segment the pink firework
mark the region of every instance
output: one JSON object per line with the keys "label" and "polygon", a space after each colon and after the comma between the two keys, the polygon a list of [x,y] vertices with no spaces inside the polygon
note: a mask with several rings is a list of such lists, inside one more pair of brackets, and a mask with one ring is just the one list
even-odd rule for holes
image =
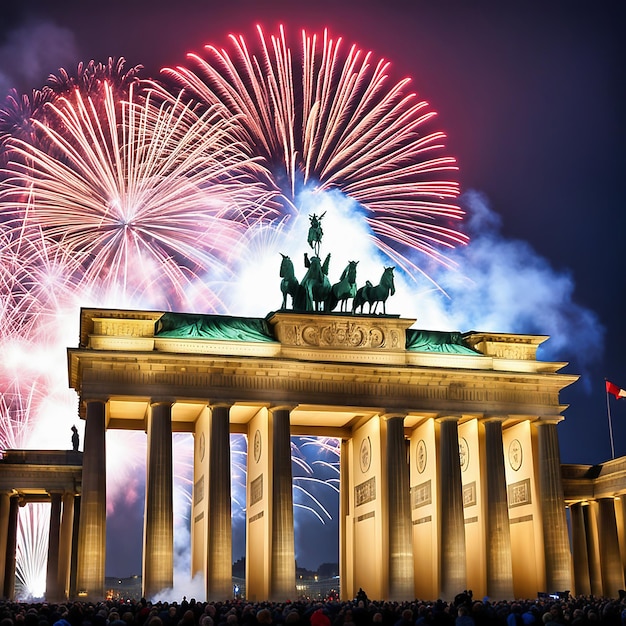
{"label": "pink firework", "polygon": [[456,226],[464,213],[455,202],[459,192],[455,159],[445,154],[444,133],[432,128],[435,112],[411,90],[409,78],[394,83],[389,74],[389,63],[329,35],[326,30],[321,37],[302,31],[299,61],[288,44],[282,26],[277,36],[266,37],[259,26],[257,52],[251,52],[244,37],[231,35],[229,49],[206,45],[206,56],[189,54],[189,66],[163,70],[164,74],[202,103],[223,107],[226,116],[236,116],[239,137],[251,156],[258,156],[264,169],[263,182],[271,189],[280,189],[288,211],[293,210],[298,190],[307,187],[321,190],[338,189],[362,206],[376,246],[410,272],[418,270],[412,259],[415,250],[440,263],[450,264],[441,250],[467,243],[468,239]]}
{"label": "pink firework", "polygon": [[128,101],[119,101],[105,82],[103,99],[84,97],[79,90],[48,105],[52,122],[46,125],[34,119],[34,124],[47,136],[49,150],[12,137],[6,143],[16,156],[0,183],[0,208],[5,223],[13,229],[12,237],[37,225],[48,242],[63,249],[81,268],[81,282],[87,287],[95,284],[135,298],[154,290],[179,301],[200,272],[224,272],[223,258],[233,250],[243,233],[242,215],[253,217],[263,196],[242,170],[250,166],[226,124],[210,109],[200,116],[181,102],[155,105],[149,95],[135,102],[131,85]]}

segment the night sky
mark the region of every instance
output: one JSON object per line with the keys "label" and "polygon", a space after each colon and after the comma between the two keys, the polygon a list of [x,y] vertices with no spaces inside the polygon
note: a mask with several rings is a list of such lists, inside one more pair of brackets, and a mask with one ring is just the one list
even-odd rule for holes
{"label": "night sky", "polygon": [[[413,87],[438,113],[438,126],[446,132],[448,152],[457,158],[469,233],[481,242],[481,255],[491,255],[491,270],[483,280],[492,280],[503,250],[515,256],[501,263],[510,301],[486,318],[490,326],[457,329],[550,334],[542,358],[570,362],[564,371],[583,375],[578,383],[563,392],[562,401],[570,406],[559,429],[563,463],[598,463],[611,458],[604,378],[626,388],[626,334],[622,328],[626,315],[626,284],[623,277],[626,223],[623,184],[626,168],[625,44],[626,10],[623,2],[485,2],[358,0],[308,2],[245,0],[223,2],[132,0],[106,2],[3,0],[0,4],[0,97],[12,86],[24,91],[43,85],[48,74],[61,66],[73,68],[81,60],[105,61],[108,56],[124,56],[130,65],[145,65],[143,76],[158,76],[160,68],[184,63],[187,51],[200,51],[206,42],[225,46],[229,32],[252,38],[257,22],[270,34],[284,23],[296,43],[300,28],[319,32],[326,26],[331,33],[391,61],[395,79],[411,76]],[[610,400],[616,456],[626,455],[626,401]],[[476,198],[491,208],[490,226],[471,224]],[[552,290],[553,283],[561,289],[545,306],[531,291]],[[465,254],[466,272],[480,281],[480,271],[471,265],[479,255]],[[526,309],[512,327],[506,319],[509,306]],[[535,284],[517,280],[530,267],[537,269]],[[140,540],[140,528],[120,543]],[[123,517],[111,522],[111,527],[124,528]],[[106,572],[124,576],[132,571],[110,571]],[[123,558],[114,566],[123,570]],[[310,557],[305,564],[315,567]]]}

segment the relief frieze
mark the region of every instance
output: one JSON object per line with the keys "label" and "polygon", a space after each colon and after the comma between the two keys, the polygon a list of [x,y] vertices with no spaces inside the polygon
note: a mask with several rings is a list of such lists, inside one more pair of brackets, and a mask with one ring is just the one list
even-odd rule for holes
{"label": "relief frieze", "polygon": [[353,349],[403,349],[404,333],[396,328],[389,328],[372,323],[333,320],[325,323],[319,322],[301,324],[291,323],[280,324],[277,329],[277,335],[282,345],[300,347],[315,347]]}

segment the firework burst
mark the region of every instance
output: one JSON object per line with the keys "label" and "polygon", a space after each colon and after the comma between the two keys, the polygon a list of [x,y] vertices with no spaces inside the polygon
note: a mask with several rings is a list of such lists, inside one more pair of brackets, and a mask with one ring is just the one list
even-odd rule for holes
{"label": "firework burst", "polygon": [[394,83],[389,74],[389,63],[329,35],[325,30],[321,37],[302,31],[300,62],[295,61],[282,27],[278,35],[266,38],[260,27],[258,53],[251,52],[244,37],[231,35],[230,49],[206,45],[206,57],[190,53],[189,66],[163,70],[165,75],[198,101],[224,108],[226,116],[235,116],[238,121],[238,136],[250,154],[259,157],[264,169],[263,182],[272,190],[281,190],[288,210],[294,210],[298,191],[305,187],[321,190],[338,189],[361,205],[375,245],[410,273],[420,270],[413,260],[415,250],[445,265],[452,265],[442,251],[467,242],[467,237],[455,227],[464,212],[453,202],[460,191],[454,177],[457,167],[454,159],[444,153],[444,133],[431,128],[435,113],[411,91],[409,79]]}
{"label": "firework burst", "polygon": [[55,124],[34,123],[49,138],[53,154],[16,138],[6,141],[18,157],[0,188],[0,205],[5,221],[17,232],[32,224],[38,225],[47,240],[60,247],[80,264],[81,282],[86,285],[100,284],[131,296],[148,292],[156,279],[164,295],[181,300],[185,287],[192,283],[198,272],[224,271],[220,253],[233,249],[242,233],[241,215],[253,216],[259,200],[254,185],[240,170],[251,165],[241,154],[225,123],[218,120],[212,109],[197,117],[189,107],[180,103],[154,105],[149,95],[141,104],[134,101],[131,85],[128,102],[119,103],[105,82],[104,89],[104,120],[92,100],[76,91],[72,99],[62,97],[48,107]]}

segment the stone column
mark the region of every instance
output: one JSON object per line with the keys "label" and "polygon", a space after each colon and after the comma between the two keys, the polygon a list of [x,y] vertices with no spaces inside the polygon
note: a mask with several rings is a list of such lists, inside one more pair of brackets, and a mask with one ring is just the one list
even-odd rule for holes
{"label": "stone column", "polygon": [[10,499],[8,520],[6,548],[6,557],[4,573],[4,585],[2,594],[4,599],[14,599],[15,595],[16,552],[19,506],[19,499],[17,495],[12,495]]}
{"label": "stone column", "polygon": [[231,597],[233,592],[232,581],[232,528],[231,505],[231,477],[229,404],[211,405],[211,414],[209,438],[209,448],[208,529],[208,546],[207,600],[218,600],[222,601]]}
{"label": "stone column", "polygon": [[57,581],[57,587],[60,599],[65,601],[69,596],[69,587],[72,551],[72,541],[74,521],[74,499],[75,497],[73,493],[65,493],[62,497],[62,512],[60,532],[59,553],[59,561]]}
{"label": "stone column", "polygon": [[466,588],[466,560],[465,535],[458,433],[458,417],[450,417],[440,418],[440,439],[439,494],[440,508],[439,512],[440,522],[440,587],[442,598],[446,600],[452,600],[454,596]]}
{"label": "stone column", "polygon": [[4,590],[4,582],[5,570],[7,559],[7,543],[9,522],[10,506],[10,494],[7,492],[1,492],[0,495],[0,590]]}
{"label": "stone column", "polygon": [[557,427],[557,420],[546,421],[540,420],[535,423],[538,434],[540,487],[546,578],[546,591],[551,592],[567,591],[572,589],[571,573],[572,566],[561,476],[561,469]]}
{"label": "stone column", "polygon": [[60,592],[58,588],[59,553],[60,537],[61,515],[62,494],[57,492],[50,493],[51,501],[51,508],[49,526],[49,537],[47,561],[46,590],[46,601],[51,602],[56,602],[60,600]]}
{"label": "stone column", "polygon": [[598,532],[598,525],[597,521],[598,515],[598,505],[596,501],[592,501],[583,507],[583,516],[586,538],[591,594],[598,596],[603,596]]}
{"label": "stone column", "polygon": [[412,541],[412,525],[410,504],[409,473],[406,444],[404,433],[404,415],[385,415],[386,425],[386,467],[387,503],[389,566],[388,596],[389,600],[409,600],[415,597]]}
{"label": "stone column", "polygon": [[604,595],[609,597],[618,598],[618,590],[624,589],[624,573],[622,569],[615,513],[614,498],[602,498],[598,500],[599,508],[599,534],[600,560]]}
{"label": "stone column", "polygon": [[339,563],[340,585],[340,600],[347,601],[353,599],[356,595],[353,583],[353,550],[352,546],[353,540],[352,535],[348,531],[347,525],[350,519],[350,501],[351,503],[349,460],[350,441],[342,439],[340,451],[340,479],[339,512],[340,517],[339,532]]}
{"label": "stone column", "polygon": [[172,401],[168,400],[156,401],[152,400],[147,420],[147,468],[144,527],[143,578],[143,595],[147,598],[153,597],[163,590],[173,588],[173,483],[171,415]]}
{"label": "stone column", "polygon": [[488,418],[483,422],[485,431],[486,501],[485,511],[486,515],[487,579],[487,595],[497,600],[514,598],[510,532],[508,510],[502,432],[502,422],[504,418]]}
{"label": "stone column", "polygon": [[270,557],[271,564],[270,579],[270,601],[283,601],[295,598],[295,558],[292,481],[290,432],[290,411],[292,407],[277,406],[270,408],[272,457],[272,508],[271,512],[272,526],[271,537],[272,541]]}
{"label": "stone column", "polygon": [[104,596],[106,541],[106,494],[105,409],[106,401],[99,399],[86,401],[86,419],[83,451],[82,496],[82,504],[79,529],[76,591],[79,598],[96,601],[102,600]]}
{"label": "stone column", "polygon": [[588,556],[583,509],[582,503],[576,503],[570,506],[570,512],[572,529],[573,549],[574,577],[574,590],[576,595],[591,595],[591,589],[589,571]]}
{"label": "stone column", "polygon": [[77,581],[78,559],[78,555],[80,519],[81,499],[81,495],[75,495],[74,500],[73,523],[71,545],[71,561],[69,577],[69,598],[73,598],[77,597]]}

